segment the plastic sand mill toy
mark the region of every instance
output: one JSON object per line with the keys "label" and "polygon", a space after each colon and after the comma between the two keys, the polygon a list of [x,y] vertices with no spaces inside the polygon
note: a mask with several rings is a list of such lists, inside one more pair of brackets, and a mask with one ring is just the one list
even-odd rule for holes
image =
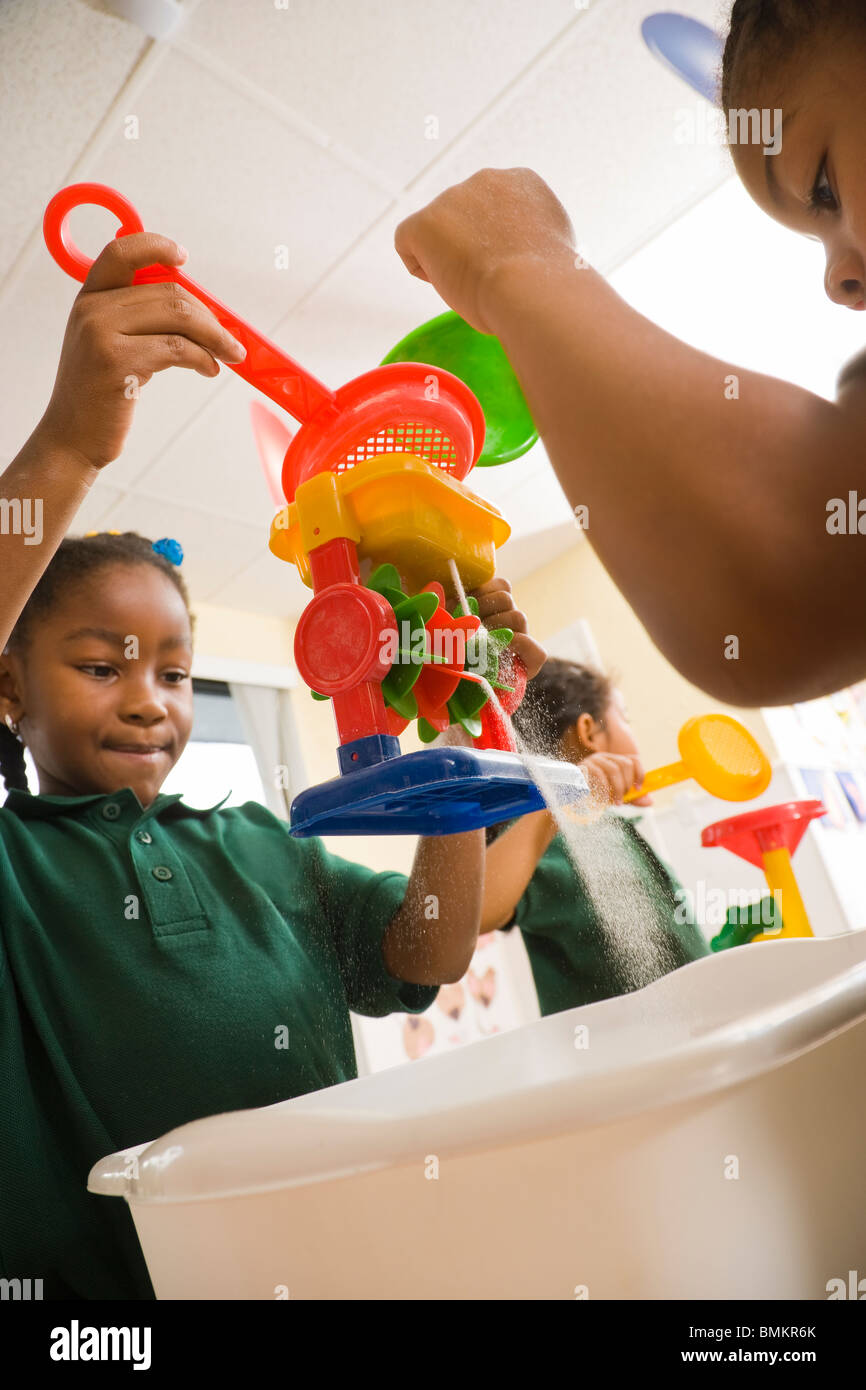
{"label": "plastic sand mill toy", "polygon": [[680,760],[647,773],[641,787],[630,791],[624,799],[627,803],[646,794],[693,778],[707,792],[722,799],[736,801],[752,799],[765,791],[771,780],[772,772],[768,759],[754,738],[742,724],[727,715],[713,713],[689,719],[682,727],[678,736]]}
{"label": "plastic sand mill toy", "polygon": [[[272,521],[269,545],[275,556],[294,564],[313,594],[296,627],[295,658],[300,675],[315,694],[332,702],[338,734],[340,776],[300,794],[291,805],[291,833],[301,836],[344,833],[445,834],[481,827],[544,807],[542,794],[516,750],[507,716],[519,705],[526,685],[525,667],[509,648],[512,632],[483,630],[473,600],[448,608],[444,586],[472,589],[494,577],[496,552],[511,532],[500,512],[467,489],[463,481],[482,454],[486,416],[472,390],[455,374],[434,362],[391,361],[332,391],[177,268],[155,264],[136,271],[133,283],[173,281],[200,300],[246,349],[245,359],[230,369],[301,422],[285,453],[281,478],[286,503]],[[67,225],[71,210],[86,203],[104,207],[120,219],[118,238],[145,230],[130,201],[108,186],[85,183],[67,187],[50,200],[43,221],[44,240],[60,268],[84,282],[92,263],[72,242]],[[459,723],[475,746],[441,746],[401,755],[398,735],[415,718],[423,741]],[[557,797],[572,803],[589,790],[574,765],[537,759]],[[485,462],[502,462],[530,447],[532,431],[523,420],[521,441],[511,436]],[[510,369],[503,356],[491,371],[508,386]]]}
{"label": "plastic sand mill toy", "polygon": [[702,832],[701,841],[704,847],[721,846],[763,870],[771,893],[780,895],[783,926],[780,931],[755,935],[756,941],[796,937],[812,937],[813,933],[793,871],[792,858],[812,820],[827,813],[820,799],[784,802],[708,825]]}

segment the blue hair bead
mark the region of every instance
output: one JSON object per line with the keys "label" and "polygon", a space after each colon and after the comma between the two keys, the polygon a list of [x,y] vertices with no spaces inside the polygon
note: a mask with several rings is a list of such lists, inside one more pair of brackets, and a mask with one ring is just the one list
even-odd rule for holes
{"label": "blue hair bead", "polygon": [[183,550],[181,545],[177,540],[165,537],[158,540],[152,543],[152,548],[174,565],[180,566],[183,560]]}

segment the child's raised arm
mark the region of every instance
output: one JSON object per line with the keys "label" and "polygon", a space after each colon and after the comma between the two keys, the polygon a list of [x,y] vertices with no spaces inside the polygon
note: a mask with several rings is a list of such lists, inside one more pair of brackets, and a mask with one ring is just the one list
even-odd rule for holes
{"label": "child's raised arm", "polygon": [[[554,468],[572,505],[588,507],[588,537],[606,568],[662,651],[684,676],[716,697],[738,705],[775,704],[818,697],[866,675],[866,553],[860,536],[830,534],[827,525],[829,501],[866,486],[863,444],[866,390],[851,386],[837,405],[790,384],[730,365],[689,347],[633,310],[576,253],[573,227],[555,195],[533,171],[487,169],[448,190],[396,228],[396,249],[413,275],[430,281],[447,302],[479,330],[498,334],[517,373]],[[739,659],[729,659],[731,636],[738,637]]]}
{"label": "child's raised arm", "polygon": [[[20,613],[63,538],[100,470],[118,457],[125,441],[140,388],[157,372],[171,366],[188,367],[210,377],[220,374],[217,360],[240,362],[246,353],[204,305],[173,283],[132,285],[135,270],[155,262],[178,266],[187,254],[171,239],[148,232],[112,240],[96,259],[70,312],[52,397],[42,419],[18,455],[0,477],[0,493],[12,522],[0,531],[0,652],[6,643]],[[13,524],[17,516],[29,518],[28,528]]]}

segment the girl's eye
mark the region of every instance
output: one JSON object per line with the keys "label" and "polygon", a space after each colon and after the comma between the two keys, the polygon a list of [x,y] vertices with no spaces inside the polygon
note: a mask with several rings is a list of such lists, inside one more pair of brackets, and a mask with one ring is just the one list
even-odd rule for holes
{"label": "girl's eye", "polygon": [[[115,673],[115,668],[105,663],[93,663],[93,664],[81,666],[77,669],[89,674],[93,673],[98,680],[102,678],[98,673],[102,672]],[[181,671],[170,671],[163,674],[165,679],[169,680],[169,684],[179,685],[184,681],[190,679],[188,673]]]}
{"label": "girl's eye", "polygon": [[114,668],[104,663],[94,663],[94,664],[82,666],[77,668],[89,674],[91,673],[106,672],[114,673]]}
{"label": "girl's eye", "polygon": [[835,210],[837,206],[836,200],[829,182],[826,170],[826,156],[820,166],[816,180],[809,197],[809,206],[812,212],[817,213],[828,210]]}

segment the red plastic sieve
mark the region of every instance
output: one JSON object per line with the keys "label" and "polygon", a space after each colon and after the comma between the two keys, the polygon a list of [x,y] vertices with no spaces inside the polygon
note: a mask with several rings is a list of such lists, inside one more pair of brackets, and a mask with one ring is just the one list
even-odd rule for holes
{"label": "red plastic sieve", "polygon": [[[484,442],[484,414],[473,392],[452,373],[415,362],[380,366],[332,391],[178,268],[154,264],[136,271],[132,283],[175,282],[207,306],[221,324],[247,349],[243,362],[225,364],[303,425],[289,444],[283,463],[281,486],[290,503],[300,482],[326,469],[342,473],[367,458],[390,453],[411,453],[461,480],[465,478],[478,459]],[[44,241],[57,264],[73,278],[84,282],[93,263],[72,241],[67,224],[72,209],[89,204],[103,207],[120,219],[117,238],[145,231],[139,213],[123,195],[104,184],[82,183],[65,187],[50,200],[43,219]]]}

